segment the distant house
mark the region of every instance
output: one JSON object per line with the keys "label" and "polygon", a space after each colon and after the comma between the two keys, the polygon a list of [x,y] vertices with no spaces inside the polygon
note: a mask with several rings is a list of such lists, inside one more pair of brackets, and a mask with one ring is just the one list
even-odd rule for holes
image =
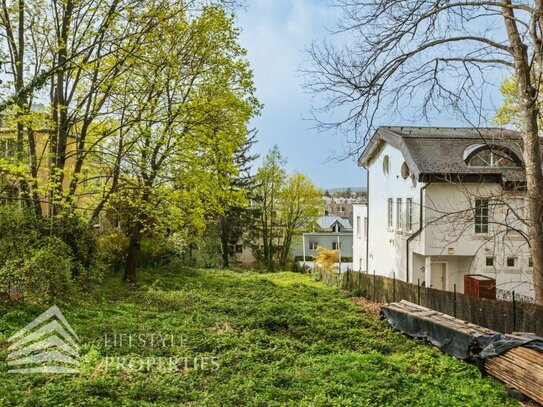
{"label": "distant house", "polygon": [[525,179],[522,158],[522,141],[518,132],[497,128],[379,127],[360,157],[359,164],[368,170],[368,218],[367,271],[415,283],[420,282],[427,286],[452,291],[455,286],[459,292],[463,292],[464,274],[482,274],[496,279],[499,296],[508,296],[513,289],[517,294],[533,297],[531,259],[526,239],[525,198],[524,193]]}
{"label": "distant house", "polygon": [[353,205],[367,202],[365,196],[359,196],[357,197],[351,197],[347,198],[343,197],[324,197],[325,211],[324,216],[336,216],[345,219],[349,219],[352,223],[353,219]]}
{"label": "distant house", "polygon": [[353,231],[352,226],[349,221],[338,216],[324,216],[317,219],[315,230],[306,232],[301,237],[293,247],[293,254],[295,258],[300,259],[305,255],[306,261],[311,261],[313,257],[318,255],[317,247],[322,247],[334,250],[339,250],[346,266],[352,268],[353,244]]}

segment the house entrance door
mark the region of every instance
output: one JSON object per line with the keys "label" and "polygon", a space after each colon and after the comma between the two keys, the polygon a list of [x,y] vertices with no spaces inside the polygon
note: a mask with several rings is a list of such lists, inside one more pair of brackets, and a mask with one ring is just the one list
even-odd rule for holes
{"label": "house entrance door", "polygon": [[431,263],[431,288],[442,290],[446,290],[446,263]]}

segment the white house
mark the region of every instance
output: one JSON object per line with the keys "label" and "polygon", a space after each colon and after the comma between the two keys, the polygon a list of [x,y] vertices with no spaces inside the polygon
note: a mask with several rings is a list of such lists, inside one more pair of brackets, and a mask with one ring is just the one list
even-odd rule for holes
{"label": "white house", "polygon": [[524,214],[524,176],[520,136],[517,132],[496,128],[433,128],[411,127],[379,127],[360,157],[359,164],[368,170],[368,215],[367,272],[392,277],[441,289],[463,291],[463,278],[465,274],[483,274],[496,279],[498,294],[504,296],[514,290],[517,294],[533,297],[530,256],[526,236],[527,229]]}
{"label": "white house", "polygon": [[368,240],[367,236],[368,230],[368,223],[367,204],[353,204],[353,271],[362,272],[367,272],[367,255],[366,257]]}
{"label": "white house", "polygon": [[340,250],[342,257],[352,257],[353,242],[352,227],[348,220],[337,216],[323,216],[318,219],[314,230],[303,233],[302,238],[293,245],[293,255],[298,258],[304,255],[304,245],[306,259],[311,260],[313,256],[318,255],[317,247],[322,247],[334,250]]}
{"label": "white house", "polygon": [[352,268],[353,244],[353,229],[349,221],[338,216],[331,216],[321,216],[317,221],[315,229],[302,234],[301,239],[297,239],[293,244],[293,254],[295,259],[311,267],[313,258],[319,254],[317,248],[322,247],[333,250],[338,250],[342,259],[341,266],[341,270],[345,271]]}

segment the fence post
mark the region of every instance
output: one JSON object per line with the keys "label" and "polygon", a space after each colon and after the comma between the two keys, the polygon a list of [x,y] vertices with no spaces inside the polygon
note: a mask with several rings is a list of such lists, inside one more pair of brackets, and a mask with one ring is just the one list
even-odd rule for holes
{"label": "fence post", "polygon": [[417,285],[417,297],[418,305],[421,305],[421,293],[420,288],[421,290],[420,283],[420,278],[418,278]]}
{"label": "fence post", "polygon": [[395,272],[393,272],[393,302],[396,302],[396,283]]}
{"label": "fence post", "polygon": [[513,332],[516,332],[517,328],[517,302],[515,297],[515,293],[513,290]]}
{"label": "fence post", "polygon": [[456,319],[457,315],[457,287],[455,282],[454,287],[453,308],[454,314],[453,314]]}
{"label": "fence post", "polygon": [[373,292],[374,291],[373,301],[376,302],[376,273],[374,269],[373,284],[374,288]]}

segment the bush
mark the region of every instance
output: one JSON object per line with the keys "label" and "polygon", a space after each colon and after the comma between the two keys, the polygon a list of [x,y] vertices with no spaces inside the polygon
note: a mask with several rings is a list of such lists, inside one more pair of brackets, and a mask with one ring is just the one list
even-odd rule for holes
{"label": "bush", "polygon": [[198,267],[209,268],[221,268],[223,263],[222,256],[222,248],[221,243],[219,238],[216,234],[212,233],[206,233],[201,239],[199,243],[197,252],[195,256],[196,260],[196,264]]}
{"label": "bush", "polygon": [[67,296],[71,290],[72,286],[72,269],[71,248],[60,239],[55,237],[44,240],[42,247],[36,250],[33,255],[23,266],[24,286],[25,299],[34,302],[46,302],[51,301],[63,296]]}
{"label": "bush", "polygon": [[31,211],[19,208],[17,205],[0,205],[0,268],[8,261],[19,258],[26,258],[39,239],[39,235],[37,229],[37,222]]}
{"label": "bush", "polygon": [[26,260],[19,259],[7,261],[0,269],[0,289],[9,300],[18,300],[22,299],[28,302],[41,303],[47,303],[68,295],[72,288],[72,269],[71,248],[58,238],[54,237],[45,239],[40,247],[33,250]]}
{"label": "bush", "polygon": [[116,269],[118,269],[122,263],[126,262],[127,250],[128,250],[129,238],[119,229],[108,228],[98,237],[98,249],[103,263],[107,265],[112,266]]}

